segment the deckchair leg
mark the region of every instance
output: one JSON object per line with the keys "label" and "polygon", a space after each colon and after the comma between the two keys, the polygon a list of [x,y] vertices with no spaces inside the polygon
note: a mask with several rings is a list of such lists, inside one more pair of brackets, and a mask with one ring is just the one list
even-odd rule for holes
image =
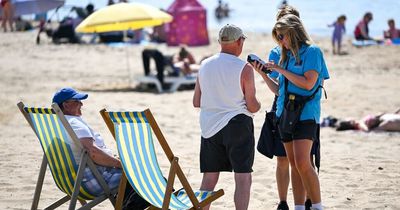
{"label": "deckchair leg", "polygon": [[199,204],[200,207],[203,208],[208,205],[209,205],[214,201],[220,197],[224,195],[224,191],[221,189],[217,191],[213,194],[213,195],[207,198],[200,203]]}
{"label": "deckchair leg", "polygon": [[65,196],[49,206],[44,209],[45,210],[51,210],[55,209],[66,202],[70,200],[70,196],[68,195]]}
{"label": "deckchair leg", "polygon": [[73,192],[71,196],[71,202],[70,200],[69,210],[74,210],[76,206],[77,198],[78,200],[79,191],[81,186],[81,182],[84,174],[85,166],[87,162],[87,158],[88,158],[87,152],[84,152],[84,154],[82,154],[81,161],[78,171],[75,183]]}
{"label": "deckchair leg", "polygon": [[175,156],[171,162],[171,165],[168,178],[167,185],[166,187],[164,199],[162,208],[163,210],[167,210],[169,206],[171,196],[176,173],[176,167],[178,163],[178,158],[176,157]]}
{"label": "deckchair leg", "polygon": [[42,188],[45,174],[46,173],[47,163],[47,159],[45,155],[43,155],[42,163],[41,165],[39,174],[36,186],[33,200],[31,208],[31,210],[37,210],[39,201]]}
{"label": "deckchair leg", "polygon": [[122,173],[120,182],[118,192],[115,206],[115,210],[121,210],[122,208],[123,201],[125,194],[126,187],[127,181],[126,174],[125,176],[124,170]]}

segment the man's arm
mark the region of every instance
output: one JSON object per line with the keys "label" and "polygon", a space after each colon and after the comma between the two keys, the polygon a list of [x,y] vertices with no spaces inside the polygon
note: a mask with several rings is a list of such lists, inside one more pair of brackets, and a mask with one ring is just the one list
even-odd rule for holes
{"label": "man's arm", "polygon": [[197,108],[200,108],[201,94],[200,86],[199,82],[199,78],[198,77],[196,81],[195,88],[193,98],[193,106]]}
{"label": "man's arm", "polygon": [[247,107],[248,111],[252,113],[253,113],[257,112],[260,108],[261,107],[260,103],[257,99],[256,96],[256,92],[254,78],[254,71],[250,64],[246,64],[242,72],[241,77],[241,81],[242,89],[244,94]]}
{"label": "man's arm", "polygon": [[121,161],[118,159],[106,153],[94,144],[94,139],[89,137],[85,138],[81,138],[80,140],[84,148],[88,151],[89,155],[93,161],[97,164],[102,166],[111,167],[122,168]]}

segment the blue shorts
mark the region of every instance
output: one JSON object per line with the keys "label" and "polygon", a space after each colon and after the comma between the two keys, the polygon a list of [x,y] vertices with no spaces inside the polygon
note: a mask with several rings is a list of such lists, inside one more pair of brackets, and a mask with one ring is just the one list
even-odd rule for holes
{"label": "blue shorts", "polygon": [[[119,186],[119,184],[121,177],[122,173],[122,169],[108,167],[100,166],[97,165],[96,167],[100,174],[104,179],[110,189],[113,189]],[[86,167],[84,173],[82,184],[89,192],[91,194],[95,196],[98,196],[104,193],[104,191],[92,172],[91,172],[90,168]]]}

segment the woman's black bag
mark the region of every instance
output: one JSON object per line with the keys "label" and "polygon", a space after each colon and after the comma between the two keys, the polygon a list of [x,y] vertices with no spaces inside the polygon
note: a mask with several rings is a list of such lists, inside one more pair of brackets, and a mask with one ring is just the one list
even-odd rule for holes
{"label": "woman's black bag", "polygon": [[[284,104],[283,111],[279,120],[278,126],[281,133],[292,134],[296,125],[300,119],[301,114],[304,107],[307,102],[313,99],[315,95],[319,90],[321,88],[323,88],[320,84],[313,93],[309,96],[303,96],[292,93],[291,93],[287,91],[288,83],[289,82],[285,76],[285,100]],[[326,98],[326,94],[325,92],[325,96]]]}
{"label": "woman's black bag", "polygon": [[263,124],[258,142],[257,147],[258,152],[271,159],[273,158],[274,152],[275,142],[274,138],[276,138],[278,132],[276,128],[275,116],[275,112],[266,112],[264,124]]}

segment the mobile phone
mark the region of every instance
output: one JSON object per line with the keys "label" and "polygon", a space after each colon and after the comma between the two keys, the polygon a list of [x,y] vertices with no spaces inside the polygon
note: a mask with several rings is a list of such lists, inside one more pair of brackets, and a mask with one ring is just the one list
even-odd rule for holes
{"label": "mobile phone", "polygon": [[[249,54],[247,58],[247,60],[249,63],[253,63],[254,61],[258,63],[261,63],[263,65],[267,63],[264,61],[256,55],[254,54]],[[263,66],[262,71],[266,74],[268,74],[272,72],[272,71]]]}

